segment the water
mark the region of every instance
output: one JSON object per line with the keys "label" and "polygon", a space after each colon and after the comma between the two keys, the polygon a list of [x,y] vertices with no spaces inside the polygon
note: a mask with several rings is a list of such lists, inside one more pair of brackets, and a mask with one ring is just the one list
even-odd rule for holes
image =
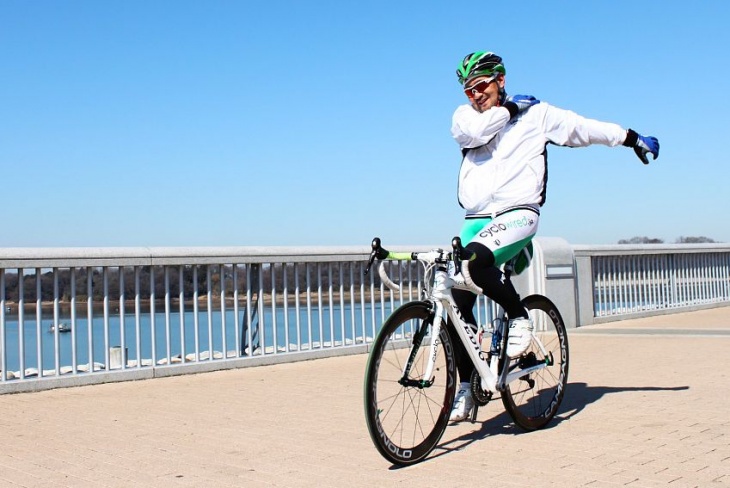
{"label": "water", "polygon": [[[4,331],[5,363],[0,369],[19,372],[23,358],[22,368],[55,369],[57,359],[59,367],[72,366],[74,352],[77,366],[92,362],[107,364],[109,348],[124,346],[129,361],[155,361],[198,353],[239,355],[242,346],[248,346],[246,336],[247,324],[245,307],[236,314],[232,308],[223,314],[220,309],[209,312],[202,306],[197,314],[191,310],[180,314],[176,307],[166,318],[164,311],[155,313],[153,329],[151,313],[140,314],[138,322],[134,313],[110,314],[106,323],[102,314],[94,315],[91,324],[91,342],[89,338],[89,323],[85,314],[77,314],[74,331],[55,334],[49,330],[54,320],[44,316],[39,324],[35,316],[26,314],[23,327],[23,352],[21,350],[18,316],[6,316]],[[300,305],[298,315],[295,306],[289,305],[285,313],[283,305],[279,305],[273,310],[269,304],[264,307],[263,316],[254,318],[251,331],[253,346],[258,347],[263,343],[268,352],[273,351],[308,349],[342,343],[350,344],[372,339],[386,316],[400,303],[386,301],[383,308],[379,302],[374,305],[355,303],[354,312],[350,304],[306,308]],[[71,317],[67,313],[59,316],[59,323],[71,325]]]}

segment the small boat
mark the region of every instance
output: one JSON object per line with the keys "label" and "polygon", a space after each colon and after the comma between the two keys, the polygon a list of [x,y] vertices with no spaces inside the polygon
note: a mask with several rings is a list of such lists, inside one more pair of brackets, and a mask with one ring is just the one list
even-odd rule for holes
{"label": "small boat", "polygon": [[[58,332],[61,333],[70,332],[71,330],[71,326],[65,323],[59,323],[58,326]],[[49,332],[55,332],[56,328],[56,324],[51,324]]]}

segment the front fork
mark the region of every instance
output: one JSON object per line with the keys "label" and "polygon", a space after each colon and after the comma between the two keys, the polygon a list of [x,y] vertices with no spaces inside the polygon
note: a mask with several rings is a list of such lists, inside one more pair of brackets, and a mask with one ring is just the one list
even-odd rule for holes
{"label": "front fork", "polygon": [[[399,382],[402,386],[422,388],[428,388],[434,383],[433,372],[438,354],[438,349],[440,345],[440,332],[443,321],[443,305],[438,302],[432,302],[433,312],[429,319],[422,321],[419,328],[414,335],[411,346],[411,351],[404,367],[402,376]],[[414,380],[409,378],[411,369],[416,358],[418,352],[421,348],[424,340],[428,334],[429,326],[431,330],[431,339],[428,344],[429,350],[428,358],[425,371],[421,380]]]}

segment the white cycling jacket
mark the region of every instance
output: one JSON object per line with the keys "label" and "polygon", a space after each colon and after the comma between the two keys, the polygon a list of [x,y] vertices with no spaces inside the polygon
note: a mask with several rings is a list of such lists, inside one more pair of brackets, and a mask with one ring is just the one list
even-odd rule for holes
{"label": "white cycling jacket", "polygon": [[547,154],[546,145],[550,143],[562,146],[577,147],[599,144],[613,147],[624,143],[627,131],[618,125],[585,118],[575,113],[540,102],[511,120],[509,111],[503,107],[494,107],[481,114],[469,105],[459,106],[454,113],[451,132],[454,138],[465,152],[459,174],[458,197],[460,205],[465,209],[467,218],[494,216],[502,211],[519,206],[540,206],[544,203],[547,178]]}

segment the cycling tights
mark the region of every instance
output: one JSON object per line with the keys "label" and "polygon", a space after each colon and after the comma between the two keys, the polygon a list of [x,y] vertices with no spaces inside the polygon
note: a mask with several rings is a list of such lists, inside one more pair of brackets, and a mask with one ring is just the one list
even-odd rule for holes
{"label": "cycling tights", "polygon": [[[509,281],[505,282],[504,276],[499,267],[518,254],[531,240],[537,232],[539,213],[537,209],[525,206],[498,215],[494,218],[467,219],[463,225],[460,237],[466,248],[476,253],[476,259],[469,262],[469,272],[475,284],[482,288],[486,296],[498,303],[506,312],[509,318],[528,317],[519,295]],[[476,321],[473,311],[477,296],[468,291],[453,289],[452,293],[464,319],[475,327]],[[460,378],[463,383],[469,381],[473,367],[461,342],[454,341],[456,360]]]}

